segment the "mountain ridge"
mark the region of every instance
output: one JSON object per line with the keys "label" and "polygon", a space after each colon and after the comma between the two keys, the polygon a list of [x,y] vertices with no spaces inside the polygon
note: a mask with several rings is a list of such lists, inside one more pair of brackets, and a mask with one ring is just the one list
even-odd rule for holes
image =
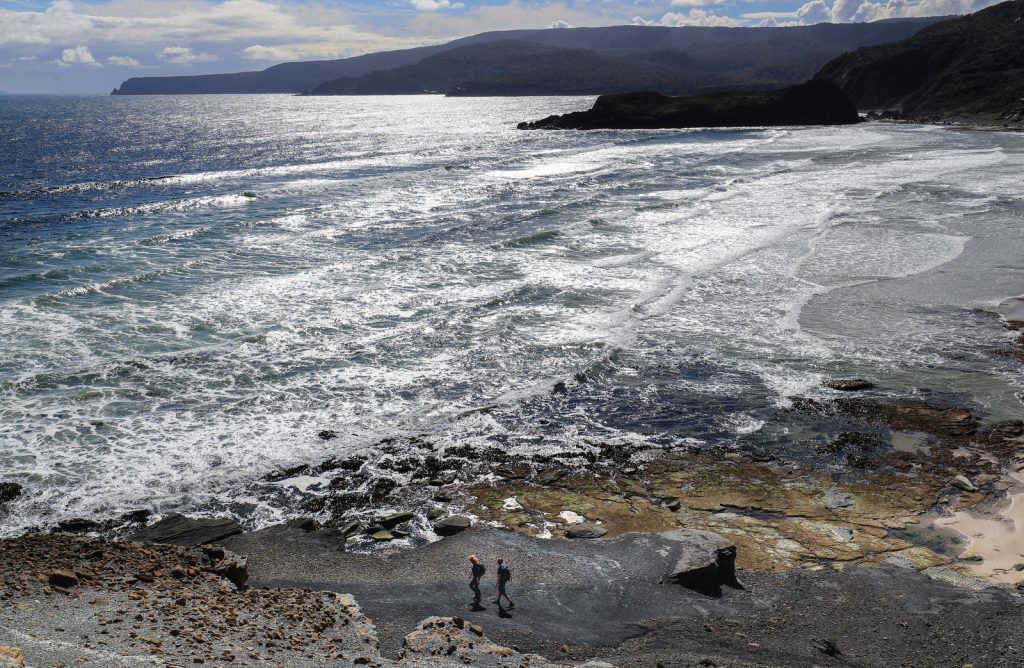
{"label": "mountain ridge", "polygon": [[675,66],[683,72],[713,74],[721,81],[741,79],[777,83],[794,83],[808,78],[831,58],[851,49],[904,39],[938,18],[929,17],[856,24],[824,24],[778,28],[623,26],[589,28],[495,31],[482,33],[441,44],[367,54],[344,59],[283,63],[258,71],[186,76],[129,78],[113,91],[114,95],[163,94],[216,94],[303,93],[319,85],[342,78],[359,78],[371,73],[413,65],[431,56],[460,47],[511,40],[522,40],[553,47],[594,51],[604,55],[643,61],[657,59],[690,63],[689,70]]}

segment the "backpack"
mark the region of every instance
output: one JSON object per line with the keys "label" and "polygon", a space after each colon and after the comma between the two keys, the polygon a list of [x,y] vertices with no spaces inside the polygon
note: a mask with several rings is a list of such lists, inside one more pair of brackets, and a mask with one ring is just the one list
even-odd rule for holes
{"label": "backpack", "polygon": [[499,567],[498,573],[500,578],[502,582],[507,582],[511,580],[511,572],[508,566],[503,564],[503,565]]}
{"label": "backpack", "polygon": [[479,578],[485,575],[486,569],[483,564],[474,564],[472,569],[472,573],[475,578]]}

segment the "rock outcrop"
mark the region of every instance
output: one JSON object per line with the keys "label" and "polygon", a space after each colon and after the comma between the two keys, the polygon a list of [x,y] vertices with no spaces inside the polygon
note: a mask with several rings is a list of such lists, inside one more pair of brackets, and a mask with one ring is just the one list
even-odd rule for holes
{"label": "rock outcrop", "polygon": [[0,482],[0,505],[18,498],[22,492],[22,486],[16,483],[10,482]]}
{"label": "rock outcrop", "polygon": [[651,91],[600,96],[589,111],[552,116],[535,122],[519,123],[519,129],[650,129],[803,125],[836,125],[857,123],[860,119],[855,106],[837,86],[825,81],[814,80],[774,91],[721,93],[680,97],[668,97]]}
{"label": "rock outcrop", "polygon": [[134,540],[146,541],[157,543],[179,545],[189,547],[218,542],[223,539],[242,532],[242,527],[232,519],[225,518],[203,519],[192,519],[177,513],[170,513],[163,519],[145,528],[132,536]]}

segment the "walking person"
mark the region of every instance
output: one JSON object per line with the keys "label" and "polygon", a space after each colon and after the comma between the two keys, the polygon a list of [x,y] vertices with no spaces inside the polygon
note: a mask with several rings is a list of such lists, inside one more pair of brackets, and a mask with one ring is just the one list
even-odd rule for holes
{"label": "walking person", "polygon": [[476,555],[470,555],[469,560],[472,565],[471,570],[473,576],[469,585],[474,594],[473,604],[479,604],[481,600],[480,578],[485,574],[486,570],[484,566]]}
{"label": "walking person", "polygon": [[506,592],[506,586],[511,578],[511,572],[508,566],[504,564],[503,559],[497,559],[498,566],[497,577],[498,598],[494,602],[498,604],[500,609],[502,597],[508,600],[510,610],[515,607],[513,602]]}

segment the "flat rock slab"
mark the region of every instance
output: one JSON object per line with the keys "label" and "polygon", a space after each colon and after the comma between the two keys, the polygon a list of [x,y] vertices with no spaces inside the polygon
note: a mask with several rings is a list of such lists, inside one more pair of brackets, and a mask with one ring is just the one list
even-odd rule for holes
{"label": "flat rock slab", "polygon": [[233,520],[225,518],[203,519],[192,519],[176,513],[171,513],[166,517],[131,536],[132,540],[185,546],[190,547],[217,542],[234,535],[242,533],[242,527]]}
{"label": "flat rock slab", "polygon": [[[743,590],[722,587],[720,596],[705,595],[670,582],[666,577],[690,549],[682,538],[699,539],[693,531],[682,535],[636,534],[601,540],[541,540],[504,530],[479,525],[458,535],[414,550],[384,550],[376,554],[341,553],[332,542],[300,530],[275,528],[226,539],[226,548],[250,556],[251,584],[257,586],[284,585],[351,593],[376,624],[385,655],[397,656],[409,629],[430,615],[457,615],[484,628],[487,637],[501,644],[562,659],[564,643],[576,658],[597,656],[621,668],[700,665],[704,657],[713,657],[718,666],[842,666],[947,665],[954,656],[958,665],[1020,666],[1024,644],[1024,601],[1001,589],[969,591],[904,568],[797,571],[782,573],[742,572]],[[496,558],[507,559],[514,574],[508,590],[516,607],[503,611],[493,604]],[[489,569],[481,586],[485,596],[482,606],[472,606],[467,555],[477,553]],[[834,658],[819,649],[833,642],[843,654]],[[707,542],[702,549],[726,547]]]}
{"label": "flat rock slab", "polygon": [[[614,644],[641,632],[638,622],[663,615],[701,615],[700,609],[724,599],[745,595],[742,591],[723,588],[718,600],[675,584],[670,579],[687,557],[706,567],[729,542],[714,533],[683,530],[657,534],[630,534],[609,540],[570,541],[537,539],[507,530],[479,526],[417,549],[380,553],[345,553],[302,531],[279,527],[233,537],[221,543],[228,549],[249,556],[250,585],[323,589],[353,594],[379,626],[396,633],[430,615],[459,615],[492,629],[497,618],[501,623],[495,630],[503,642],[527,646],[539,638],[561,643],[568,639],[600,645]],[[502,612],[490,601],[495,595],[496,558],[505,558],[514,574],[508,590],[517,607]],[[484,606],[471,606],[469,554],[478,554],[488,570],[483,583]]]}

